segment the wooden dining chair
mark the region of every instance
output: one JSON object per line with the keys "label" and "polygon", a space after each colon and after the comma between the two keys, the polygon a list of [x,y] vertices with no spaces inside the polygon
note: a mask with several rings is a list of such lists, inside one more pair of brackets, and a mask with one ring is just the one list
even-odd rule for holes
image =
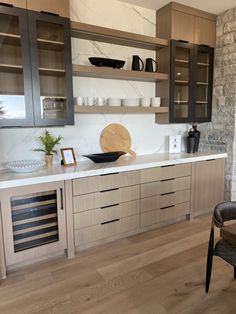
{"label": "wooden dining chair", "polygon": [[[234,278],[236,278],[236,224],[226,226],[223,224],[227,221],[236,220],[236,201],[230,202],[224,202],[219,204],[215,207],[212,219],[208,249],[207,263],[206,270],[206,281],[205,290],[208,294],[210,283],[212,270],[213,256],[219,256],[227,262],[234,267]],[[215,226],[220,229],[220,238],[215,244],[214,237],[214,230]]]}

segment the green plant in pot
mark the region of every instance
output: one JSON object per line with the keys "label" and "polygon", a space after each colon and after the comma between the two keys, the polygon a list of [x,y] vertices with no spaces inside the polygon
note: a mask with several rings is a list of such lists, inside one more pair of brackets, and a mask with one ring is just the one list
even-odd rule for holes
{"label": "green plant in pot", "polygon": [[35,148],[34,151],[37,152],[45,152],[45,157],[46,165],[48,166],[52,166],[53,160],[53,153],[57,153],[55,149],[55,146],[59,144],[63,137],[61,136],[54,137],[48,130],[45,130],[44,134],[41,136],[39,136],[39,140],[41,143],[43,147],[44,148]]}

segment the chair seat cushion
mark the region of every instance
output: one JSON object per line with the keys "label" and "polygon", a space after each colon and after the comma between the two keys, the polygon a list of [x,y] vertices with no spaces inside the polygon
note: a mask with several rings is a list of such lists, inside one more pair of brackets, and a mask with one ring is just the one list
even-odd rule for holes
{"label": "chair seat cushion", "polygon": [[214,255],[220,257],[232,265],[236,267],[236,245],[232,244],[227,241],[223,239],[220,239],[216,244],[214,250]]}
{"label": "chair seat cushion", "polygon": [[222,227],[220,230],[220,236],[226,241],[236,246],[236,224],[232,224],[232,225]]}

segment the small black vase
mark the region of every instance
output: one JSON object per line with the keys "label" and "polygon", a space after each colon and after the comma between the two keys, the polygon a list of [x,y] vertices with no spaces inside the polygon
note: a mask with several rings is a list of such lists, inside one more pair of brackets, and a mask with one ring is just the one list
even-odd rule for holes
{"label": "small black vase", "polygon": [[197,124],[193,124],[193,126],[192,126],[194,131],[193,134],[196,140],[195,143],[195,152],[198,152],[198,150],[200,139],[200,135],[201,135],[200,131],[197,130]]}
{"label": "small black vase", "polygon": [[195,152],[196,138],[193,136],[188,136],[186,139],[187,154],[188,153],[193,153]]}

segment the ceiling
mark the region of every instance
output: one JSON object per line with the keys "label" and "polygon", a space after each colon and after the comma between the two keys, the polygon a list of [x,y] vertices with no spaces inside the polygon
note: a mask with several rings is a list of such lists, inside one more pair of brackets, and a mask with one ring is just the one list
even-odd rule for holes
{"label": "ceiling", "polygon": [[[234,7],[236,7],[236,1],[234,0],[196,0],[178,0],[174,2],[177,2],[186,5],[208,12],[212,13],[217,15],[225,11]],[[160,8],[170,2],[170,0],[119,0],[121,1],[133,4],[139,6],[151,9],[156,10]]]}

